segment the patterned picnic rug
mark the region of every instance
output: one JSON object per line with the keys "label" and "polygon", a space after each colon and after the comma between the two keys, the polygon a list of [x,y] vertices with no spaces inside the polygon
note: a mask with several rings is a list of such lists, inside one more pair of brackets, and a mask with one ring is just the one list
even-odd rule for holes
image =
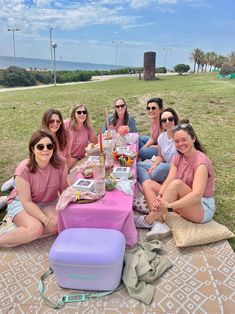
{"label": "patterned picnic rug", "polygon": [[[48,268],[48,252],[55,238],[51,236],[19,247],[0,250],[0,314],[27,313],[66,313],[93,314],[100,313],[110,314],[159,313],[201,313],[221,313],[230,314],[235,313],[235,254],[226,240],[212,244],[182,249],[176,248],[172,237],[164,240],[164,252],[173,263],[173,267],[164,273],[154,284],[156,286],[154,299],[149,307],[129,297],[126,288],[105,297],[78,303],[71,303],[59,310],[54,310],[45,305],[37,291],[37,284],[40,277]],[[46,280],[46,296],[55,301],[64,294],[80,292],[61,288],[57,286],[54,275]],[[143,240],[145,231],[141,230],[139,234],[139,241]]]}

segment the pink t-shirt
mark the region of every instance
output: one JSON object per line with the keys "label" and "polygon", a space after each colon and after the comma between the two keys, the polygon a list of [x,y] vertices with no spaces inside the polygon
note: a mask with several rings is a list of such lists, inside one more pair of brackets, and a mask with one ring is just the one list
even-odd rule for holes
{"label": "pink t-shirt", "polygon": [[65,127],[69,134],[70,135],[72,144],[71,145],[71,155],[72,157],[82,159],[85,155],[85,149],[88,145],[92,136],[95,136],[95,132],[93,128],[88,129],[83,125],[78,129],[72,127],[70,119],[68,119],[64,121]]}
{"label": "pink t-shirt", "polygon": [[157,145],[158,141],[158,138],[161,133],[162,133],[161,130],[160,126],[159,121],[153,120],[155,121],[151,121],[150,131],[151,137],[155,142]]}
{"label": "pink t-shirt", "polygon": [[177,171],[176,178],[181,180],[185,182],[188,186],[192,188],[193,181],[194,177],[194,175],[198,167],[203,164],[205,165],[208,171],[208,179],[206,187],[204,192],[203,197],[212,197],[214,193],[215,186],[214,177],[214,173],[211,161],[210,160],[207,156],[207,155],[198,150],[189,158],[187,158],[183,155],[178,153],[173,157],[173,161],[176,167],[177,167]]}
{"label": "pink t-shirt", "polygon": [[62,192],[63,184],[66,180],[66,175],[64,172],[65,163],[62,164],[60,168],[54,168],[50,162],[46,168],[40,168],[38,167],[35,173],[30,172],[27,166],[29,160],[25,159],[17,167],[14,174],[16,176],[20,176],[30,184],[31,192],[31,196],[32,202],[37,203],[35,204],[41,203],[45,203],[53,201],[58,198],[58,192]]}

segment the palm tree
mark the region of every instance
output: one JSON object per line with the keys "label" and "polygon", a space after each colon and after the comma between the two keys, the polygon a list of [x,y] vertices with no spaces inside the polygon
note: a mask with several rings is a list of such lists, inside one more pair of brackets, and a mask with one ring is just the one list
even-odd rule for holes
{"label": "palm tree", "polygon": [[208,63],[210,67],[209,72],[211,72],[212,68],[213,65],[214,67],[214,63],[217,57],[217,54],[213,51],[209,52],[208,53],[209,60]]}
{"label": "palm tree", "polygon": [[228,57],[229,62],[231,65],[235,66],[235,52],[232,52]]}
{"label": "palm tree", "polygon": [[194,62],[194,70],[193,70],[195,74],[196,68],[196,64],[199,64],[200,67],[199,60],[200,60],[200,56],[202,52],[203,51],[198,48],[196,48],[196,50],[195,48],[191,54],[190,53],[189,60]]}

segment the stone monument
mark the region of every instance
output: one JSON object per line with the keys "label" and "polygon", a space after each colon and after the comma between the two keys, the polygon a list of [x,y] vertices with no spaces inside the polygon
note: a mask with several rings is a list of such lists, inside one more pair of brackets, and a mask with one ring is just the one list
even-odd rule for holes
{"label": "stone monument", "polygon": [[143,79],[146,80],[154,80],[156,79],[155,74],[155,70],[156,56],[156,52],[145,52],[144,55],[144,68]]}

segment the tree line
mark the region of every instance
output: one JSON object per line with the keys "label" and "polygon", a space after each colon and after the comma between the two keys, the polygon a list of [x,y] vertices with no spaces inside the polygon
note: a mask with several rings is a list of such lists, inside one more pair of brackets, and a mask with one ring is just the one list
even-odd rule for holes
{"label": "tree line", "polygon": [[212,68],[220,70],[222,70],[223,66],[227,67],[229,66],[234,67],[235,65],[235,52],[232,52],[230,55],[226,56],[220,55],[213,51],[208,52],[204,52],[204,51],[196,47],[190,55],[189,58],[190,61],[194,62],[193,72],[197,72],[198,73],[199,71],[203,72],[212,71]]}

